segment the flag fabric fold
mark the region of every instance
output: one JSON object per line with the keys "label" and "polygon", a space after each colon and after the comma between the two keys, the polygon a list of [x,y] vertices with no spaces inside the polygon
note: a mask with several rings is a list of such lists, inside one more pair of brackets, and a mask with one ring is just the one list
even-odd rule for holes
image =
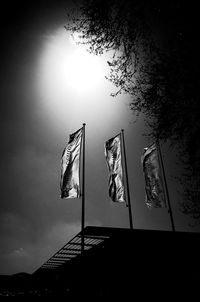
{"label": "flag fabric fold", "polygon": [[61,198],[79,198],[80,196],[80,161],[81,145],[83,133],[83,128],[81,128],[74,133],[69,136],[69,140],[67,145],[63,152],[61,162],[61,181],[60,185],[61,193]]}
{"label": "flag fabric fold", "polygon": [[155,208],[159,208],[166,207],[166,203],[164,194],[164,190],[161,177],[159,164],[158,155],[158,151],[156,145],[157,144],[152,144],[152,145],[144,149],[143,155],[142,155],[141,159],[145,181],[145,201],[148,207],[150,208],[154,207]]}
{"label": "flag fabric fold", "polygon": [[113,202],[125,202],[125,189],[123,181],[122,159],[121,152],[121,136],[119,133],[118,135],[112,138],[105,142],[105,155],[109,171],[109,195]]}

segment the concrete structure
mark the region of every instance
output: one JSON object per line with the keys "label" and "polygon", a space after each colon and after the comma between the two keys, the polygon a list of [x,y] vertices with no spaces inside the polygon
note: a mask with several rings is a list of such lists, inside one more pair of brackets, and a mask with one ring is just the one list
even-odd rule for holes
{"label": "concrete structure", "polygon": [[200,249],[199,245],[200,237],[200,233],[191,233],[147,230],[110,228],[88,226],[84,230],[84,252],[81,251],[82,233],[78,234],[40,267],[33,275],[35,282],[41,289],[44,288],[51,290],[55,295],[63,295],[90,299],[114,298],[134,296],[139,295],[147,297],[157,293],[161,290],[163,295],[170,295],[175,291],[181,294],[185,293],[194,294],[198,288],[200,279]]}

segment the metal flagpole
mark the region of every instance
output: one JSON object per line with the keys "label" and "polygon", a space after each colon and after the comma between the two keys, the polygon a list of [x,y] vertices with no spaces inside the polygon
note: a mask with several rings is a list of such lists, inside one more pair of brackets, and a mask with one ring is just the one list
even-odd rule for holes
{"label": "metal flagpole", "polygon": [[81,241],[81,250],[83,253],[84,249],[84,236],[85,218],[85,125],[87,124],[83,123],[83,129],[82,146],[82,191],[81,196],[82,194],[82,208],[81,225],[81,232],[82,236]]}
{"label": "metal flagpole", "polygon": [[163,176],[164,183],[167,200],[168,206],[168,212],[170,215],[171,224],[172,228],[172,231],[175,231],[175,228],[173,216],[171,205],[169,195],[167,184],[164,168],[163,160],[162,157],[161,150],[159,142],[159,140],[157,140],[156,144],[157,144],[159,159]]}
{"label": "metal flagpole", "polygon": [[127,170],[126,153],[125,148],[124,131],[124,129],[122,129],[121,132],[122,139],[123,151],[124,157],[125,173],[126,181],[127,197],[128,207],[129,211],[129,215],[130,229],[133,229],[132,210],[131,212],[130,192],[129,189],[128,174]]}

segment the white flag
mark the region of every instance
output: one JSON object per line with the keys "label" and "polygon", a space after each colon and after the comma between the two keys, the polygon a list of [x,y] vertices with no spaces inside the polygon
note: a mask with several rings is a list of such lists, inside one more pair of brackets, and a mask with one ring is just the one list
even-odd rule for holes
{"label": "white flag", "polygon": [[160,170],[158,158],[158,152],[156,147],[156,143],[150,146],[151,147],[144,148],[144,152],[141,158],[143,169],[145,180],[145,190],[146,194],[145,201],[147,205],[149,208],[154,207],[160,208],[165,207],[166,207],[166,203],[164,193],[162,182],[162,179],[160,174]]}
{"label": "white flag", "polygon": [[80,162],[81,144],[82,140],[83,128],[82,128],[77,131],[69,136],[69,141],[66,147],[63,152],[62,157],[62,162],[61,160],[62,165],[61,172],[61,182],[60,186],[61,190],[61,198],[76,198],[80,197]]}
{"label": "white flag", "polygon": [[119,134],[113,138],[109,139],[105,144],[105,152],[106,160],[108,165],[109,173],[109,195],[113,202],[125,202],[125,190],[123,180],[122,162],[121,149],[121,135]]}

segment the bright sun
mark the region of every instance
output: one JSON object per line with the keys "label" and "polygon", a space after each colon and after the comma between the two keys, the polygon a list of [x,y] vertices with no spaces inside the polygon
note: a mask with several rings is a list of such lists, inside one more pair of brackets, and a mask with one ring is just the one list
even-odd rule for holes
{"label": "bright sun", "polygon": [[77,89],[81,91],[81,92],[85,92],[90,91],[96,88],[100,81],[102,77],[102,69],[100,64],[98,61],[96,56],[89,54],[89,53],[85,51],[87,50],[77,49],[69,56],[65,63],[64,70],[63,70],[66,77],[67,84],[73,89]]}
{"label": "bright sun", "polygon": [[43,88],[47,87],[51,95],[55,95],[60,96],[67,91],[70,91],[75,94],[87,94],[95,91],[101,84],[102,80],[104,80],[105,71],[99,57],[89,53],[82,45],[78,45],[72,40],[71,36],[67,37],[66,31],[59,31],[54,35],[49,37],[44,50],[43,55],[41,55],[40,67],[40,78]]}
{"label": "bright sun", "polygon": [[105,75],[109,73],[107,63],[113,53],[107,53],[101,56],[96,56],[89,53],[84,45],[78,45],[74,42],[77,41],[77,37],[72,38],[65,30],[61,28],[43,38],[43,47],[35,67],[35,92],[38,105],[38,113],[44,115],[45,122],[52,126],[52,129],[58,133],[63,133],[63,129],[65,129],[66,125],[75,127],[85,122],[93,127],[96,125],[102,125],[102,118],[105,124],[110,125],[117,117],[121,118],[123,110],[121,102],[114,102],[109,93],[114,90],[111,83],[105,79]]}

